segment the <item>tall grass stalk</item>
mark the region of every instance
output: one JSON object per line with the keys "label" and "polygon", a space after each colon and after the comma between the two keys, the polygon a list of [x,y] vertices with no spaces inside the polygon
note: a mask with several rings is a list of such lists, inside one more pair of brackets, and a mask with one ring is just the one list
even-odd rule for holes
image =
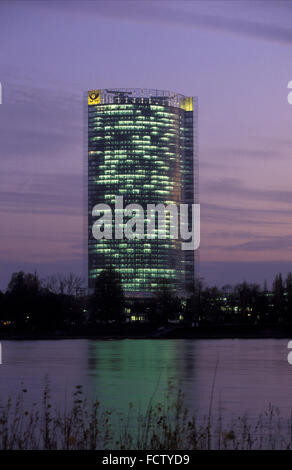
{"label": "tall grass stalk", "polygon": [[282,419],[278,409],[271,405],[267,411],[259,415],[257,419],[249,419],[246,414],[229,420],[221,411],[212,416],[212,398],[207,416],[201,417],[191,414],[185,405],[183,394],[170,386],[162,403],[154,403],[154,395],[151,399],[144,414],[131,403],[127,412],[123,413],[110,409],[104,409],[98,401],[88,402],[84,396],[82,385],[77,385],[73,392],[72,405],[61,411],[58,407],[52,405],[49,384],[45,383],[41,404],[33,403],[29,408],[25,407],[27,390],[23,388],[15,400],[9,399],[0,408],[0,450],[41,449],[45,450],[62,449],[66,450],[101,449],[124,450],[191,450],[224,449],[292,449],[292,416],[286,420]]}

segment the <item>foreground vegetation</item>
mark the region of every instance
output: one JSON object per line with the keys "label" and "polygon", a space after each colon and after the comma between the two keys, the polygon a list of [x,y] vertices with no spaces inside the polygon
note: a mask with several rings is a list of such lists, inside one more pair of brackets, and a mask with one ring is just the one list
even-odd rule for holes
{"label": "foreground vegetation", "polygon": [[279,411],[271,406],[268,411],[260,415],[256,420],[249,420],[246,415],[227,421],[220,412],[214,419],[211,405],[208,415],[200,419],[190,415],[185,406],[182,394],[171,390],[166,394],[162,404],[153,404],[151,400],[145,413],[140,414],[130,402],[127,414],[122,414],[114,410],[104,410],[98,401],[88,404],[83,395],[82,386],[77,386],[73,394],[72,404],[68,409],[62,410],[51,405],[49,387],[45,386],[41,404],[34,403],[29,409],[25,406],[27,390],[23,389],[16,400],[9,399],[0,409],[0,450],[18,450],[31,449],[52,450],[56,449],[73,450],[91,450],[100,449],[123,450],[196,450],[219,449],[292,449],[292,421],[281,419]]}

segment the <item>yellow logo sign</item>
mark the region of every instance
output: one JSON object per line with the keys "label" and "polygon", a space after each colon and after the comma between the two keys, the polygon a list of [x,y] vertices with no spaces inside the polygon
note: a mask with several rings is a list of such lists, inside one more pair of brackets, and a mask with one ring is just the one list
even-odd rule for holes
{"label": "yellow logo sign", "polygon": [[185,110],[186,111],[193,111],[193,98],[191,97],[184,97],[181,101],[181,108]]}
{"label": "yellow logo sign", "polygon": [[100,104],[101,100],[101,94],[100,90],[93,90],[88,92],[88,105]]}

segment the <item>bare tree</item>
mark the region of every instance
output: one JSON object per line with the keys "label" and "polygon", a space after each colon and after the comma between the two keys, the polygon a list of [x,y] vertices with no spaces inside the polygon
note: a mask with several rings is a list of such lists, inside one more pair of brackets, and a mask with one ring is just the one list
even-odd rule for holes
{"label": "bare tree", "polygon": [[84,279],[81,277],[73,273],[70,273],[67,275],[58,274],[49,276],[43,280],[42,284],[44,288],[45,288],[51,292],[57,294],[75,296],[79,296],[83,288],[84,284]]}

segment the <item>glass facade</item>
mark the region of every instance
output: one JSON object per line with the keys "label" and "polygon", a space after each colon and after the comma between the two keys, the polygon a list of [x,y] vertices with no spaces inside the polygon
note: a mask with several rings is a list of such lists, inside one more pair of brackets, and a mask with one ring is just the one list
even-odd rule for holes
{"label": "glass facade", "polygon": [[[166,283],[180,296],[186,296],[188,288],[194,284],[195,251],[182,251],[180,239],[171,239],[169,233],[169,216],[167,220],[167,235],[165,239],[154,238],[150,240],[146,235],[141,239],[106,239],[96,240],[92,234],[92,227],[97,218],[92,216],[93,207],[98,203],[108,204],[114,210],[116,196],[123,196],[123,206],[133,203],[139,204],[146,210],[147,204],[192,204],[198,201],[196,161],[197,119],[197,100],[167,91],[133,89],[90,90],[87,97],[88,115],[88,275],[89,291],[93,290],[95,279],[104,268],[111,265],[120,272],[125,293],[129,297],[149,297],[159,290],[160,286]],[[156,236],[160,228],[156,225]],[[113,233],[115,224],[113,216]]]}

